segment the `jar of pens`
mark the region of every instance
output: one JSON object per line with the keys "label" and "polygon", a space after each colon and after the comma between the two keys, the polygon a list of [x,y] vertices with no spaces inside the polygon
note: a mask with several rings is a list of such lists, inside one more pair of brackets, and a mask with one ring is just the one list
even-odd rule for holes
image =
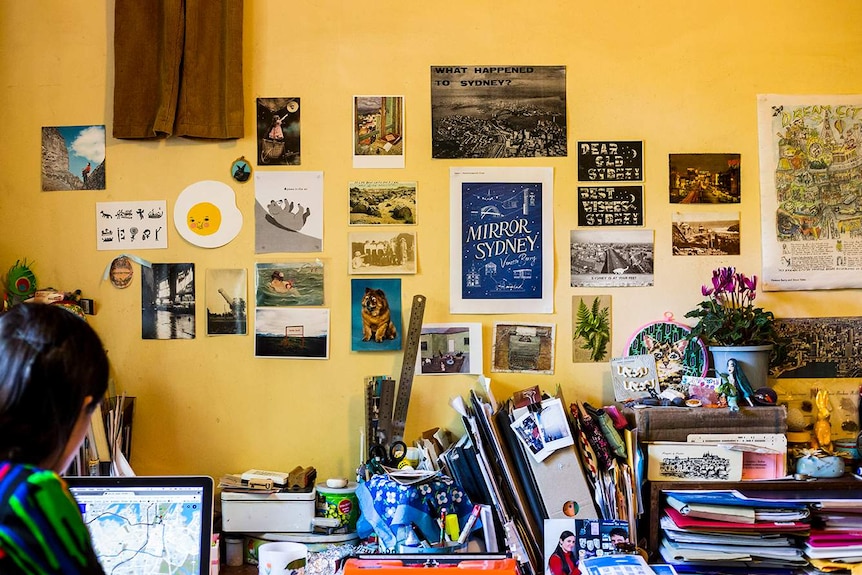
{"label": "jar of pens", "polygon": [[479,517],[481,506],[477,504],[473,506],[473,510],[467,518],[462,528],[459,523],[459,517],[453,513],[448,513],[445,507],[441,508],[439,517],[436,521],[439,531],[430,536],[422,531],[418,525],[412,522],[409,531],[398,546],[398,553],[407,554],[411,553],[434,554],[445,554],[463,552],[467,548],[469,536]]}

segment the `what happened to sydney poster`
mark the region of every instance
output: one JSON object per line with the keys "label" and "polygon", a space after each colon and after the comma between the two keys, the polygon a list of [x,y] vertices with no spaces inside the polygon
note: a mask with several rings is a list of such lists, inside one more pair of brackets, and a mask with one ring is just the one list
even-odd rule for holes
{"label": "what happened to sydney poster", "polygon": [[450,173],[450,258],[453,268],[450,277],[450,313],[553,313],[553,168],[451,168]]}
{"label": "what happened to sydney poster", "polygon": [[474,66],[431,66],[432,157],[440,159],[475,158],[567,157],[566,82],[566,66]]}
{"label": "what happened to sydney poster", "polygon": [[758,97],[763,255],[763,286],[768,291],[858,288],[862,285],[862,143],[862,96],[806,96],[762,95]]}

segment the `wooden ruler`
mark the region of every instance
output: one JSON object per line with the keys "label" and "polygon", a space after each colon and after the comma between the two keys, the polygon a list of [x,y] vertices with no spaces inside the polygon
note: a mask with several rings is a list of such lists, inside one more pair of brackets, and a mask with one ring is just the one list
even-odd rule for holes
{"label": "wooden ruler", "polygon": [[403,344],[403,356],[401,373],[399,379],[396,400],[392,420],[392,431],[389,442],[402,441],[404,432],[419,345],[426,298],[422,295],[414,295],[412,303],[409,324]]}

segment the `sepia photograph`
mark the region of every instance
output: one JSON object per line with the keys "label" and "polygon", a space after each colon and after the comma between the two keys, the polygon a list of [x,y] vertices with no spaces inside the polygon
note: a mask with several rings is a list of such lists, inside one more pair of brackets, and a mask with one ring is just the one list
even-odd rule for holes
{"label": "sepia photograph", "polygon": [[207,336],[218,335],[246,335],[248,326],[247,309],[247,273],[244,268],[237,269],[207,269],[206,274],[206,293],[205,300],[207,317],[206,332]]}
{"label": "sepia photograph", "polygon": [[417,249],[416,232],[376,232],[354,232],[349,234],[350,266],[349,273],[358,275],[389,274],[415,274]]}
{"label": "sepia photograph", "polygon": [[672,252],[674,256],[693,256],[740,255],[740,219],[739,212],[694,212],[680,213],[673,213],[672,230]]}

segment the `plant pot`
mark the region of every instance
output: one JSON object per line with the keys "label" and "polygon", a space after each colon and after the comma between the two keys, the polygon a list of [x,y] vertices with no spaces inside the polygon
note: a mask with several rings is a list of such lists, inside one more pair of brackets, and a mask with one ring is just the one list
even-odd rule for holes
{"label": "plant pot", "polygon": [[743,371],[753,389],[767,387],[767,382],[770,356],[773,346],[769,344],[754,346],[709,346],[709,350],[712,357],[712,365],[717,375],[721,373],[727,373],[727,363],[730,358],[735,359]]}

